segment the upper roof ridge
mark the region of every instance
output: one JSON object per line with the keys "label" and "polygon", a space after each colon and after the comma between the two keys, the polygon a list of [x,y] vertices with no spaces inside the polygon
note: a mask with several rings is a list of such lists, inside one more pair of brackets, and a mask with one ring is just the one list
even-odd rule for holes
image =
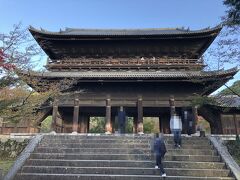
{"label": "upper roof ridge", "polygon": [[132,28],[126,29],[128,28],[110,29],[87,28],[72,28],[66,27],[65,30],[60,29],[57,33],[57,31],[52,31],[46,30],[42,28],[38,29],[31,26],[29,28],[30,31],[33,31],[44,34],[63,35],[149,35],[166,34],[170,34],[175,35],[173,34],[196,33],[201,33],[208,32],[216,30],[221,30],[222,26],[220,25],[219,25],[212,28],[208,27],[203,29],[197,30],[190,30],[190,28],[179,27],[175,28]]}

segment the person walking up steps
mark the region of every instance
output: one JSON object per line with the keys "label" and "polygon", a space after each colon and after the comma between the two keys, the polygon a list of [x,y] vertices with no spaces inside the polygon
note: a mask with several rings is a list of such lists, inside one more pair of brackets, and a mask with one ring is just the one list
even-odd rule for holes
{"label": "person walking up steps", "polygon": [[163,177],[167,176],[166,175],[165,171],[163,167],[162,161],[166,152],[166,147],[163,139],[163,135],[161,134],[160,133],[160,137],[158,133],[157,132],[154,144],[154,150],[156,157],[156,164],[155,168],[159,168],[160,170],[161,176]]}
{"label": "person walking up steps", "polygon": [[171,117],[170,122],[170,127],[172,134],[173,132],[175,145],[176,148],[180,148],[181,146],[181,139],[182,123],[181,118],[175,114]]}

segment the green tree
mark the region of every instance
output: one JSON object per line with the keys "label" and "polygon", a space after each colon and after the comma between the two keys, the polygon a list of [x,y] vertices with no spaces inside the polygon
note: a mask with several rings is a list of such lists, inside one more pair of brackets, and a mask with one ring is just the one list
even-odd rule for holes
{"label": "green tree", "polygon": [[227,6],[228,10],[227,8],[226,14],[223,18],[224,22],[229,26],[233,26],[238,25],[240,24],[240,1],[238,0],[224,0],[223,3],[223,4]]}
{"label": "green tree", "polygon": [[240,93],[240,80],[235,82],[234,83],[234,84],[228,88],[225,89],[220,92],[220,95],[238,95],[239,97]]}
{"label": "green tree", "polygon": [[105,131],[105,118],[103,117],[91,117],[90,122],[90,127],[89,132],[92,133],[104,133]]}

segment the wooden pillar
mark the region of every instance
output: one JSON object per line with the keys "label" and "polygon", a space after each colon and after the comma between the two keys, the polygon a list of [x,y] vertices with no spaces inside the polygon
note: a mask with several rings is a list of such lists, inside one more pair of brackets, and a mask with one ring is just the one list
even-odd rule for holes
{"label": "wooden pillar", "polygon": [[85,128],[86,120],[84,119],[86,119],[84,115],[80,115],[79,117],[80,125],[80,133],[85,133]]}
{"label": "wooden pillar", "polygon": [[111,116],[111,103],[110,105],[111,100],[108,98],[106,101],[106,118],[105,129],[105,133],[110,134],[112,133],[112,129]]}
{"label": "wooden pillar", "polygon": [[175,102],[174,97],[172,94],[169,99],[170,111],[171,118],[175,113]]}
{"label": "wooden pillar", "polygon": [[56,124],[58,113],[58,101],[56,98],[53,103],[52,117],[52,121],[51,128],[52,126],[52,131],[57,131],[55,130],[56,128]]}
{"label": "wooden pillar", "polygon": [[160,115],[159,120],[159,131],[160,133],[164,133],[163,124],[163,115]]}
{"label": "wooden pillar", "polygon": [[192,108],[193,121],[192,124],[192,132],[195,133],[196,133],[196,126],[198,119],[198,115],[197,106],[195,106],[193,107]]}
{"label": "wooden pillar", "polygon": [[90,116],[87,116],[87,120],[86,124],[87,122],[86,133],[89,133],[90,121]]}
{"label": "wooden pillar", "polygon": [[74,106],[73,117],[73,121],[72,132],[78,132],[78,128],[79,114],[79,99],[75,99],[74,102]]}
{"label": "wooden pillar", "polygon": [[138,122],[137,127],[137,131],[139,134],[143,134],[143,111],[142,98],[138,98],[137,105],[137,116]]}
{"label": "wooden pillar", "polygon": [[111,121],[112,133],[115,133],[115,115],[111,115]]}
{"label": "wooden pillar", "polygon": [[133,133],[137,134],[138,133],[137,129],[138,125],[138,119],[135,115],[133,118]]}

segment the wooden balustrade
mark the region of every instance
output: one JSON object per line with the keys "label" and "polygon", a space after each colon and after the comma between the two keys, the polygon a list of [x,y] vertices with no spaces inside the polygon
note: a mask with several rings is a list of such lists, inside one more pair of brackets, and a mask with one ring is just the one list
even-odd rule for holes
{"label": "wooden balustrade", "polygon": [[170,67],[172,66],[181,68],[184,67],[193,67],[191,66],[199,67],[203,67],[203,63],[202,59],[177,59],[158,58],[154,59],[150,58],[142,59],[125,59],[121,58],[123,59],[75,59],[55,60],[49,61],[48,65],[47,63],[47,68],[50,69],[54,69],[54,68],[58,69],[87,68],[101,68],[112,67],[121,68],[128,67],[132,68],[137,67],[142,68],[146,67],[151,68],[156,68],[160,66]]}

